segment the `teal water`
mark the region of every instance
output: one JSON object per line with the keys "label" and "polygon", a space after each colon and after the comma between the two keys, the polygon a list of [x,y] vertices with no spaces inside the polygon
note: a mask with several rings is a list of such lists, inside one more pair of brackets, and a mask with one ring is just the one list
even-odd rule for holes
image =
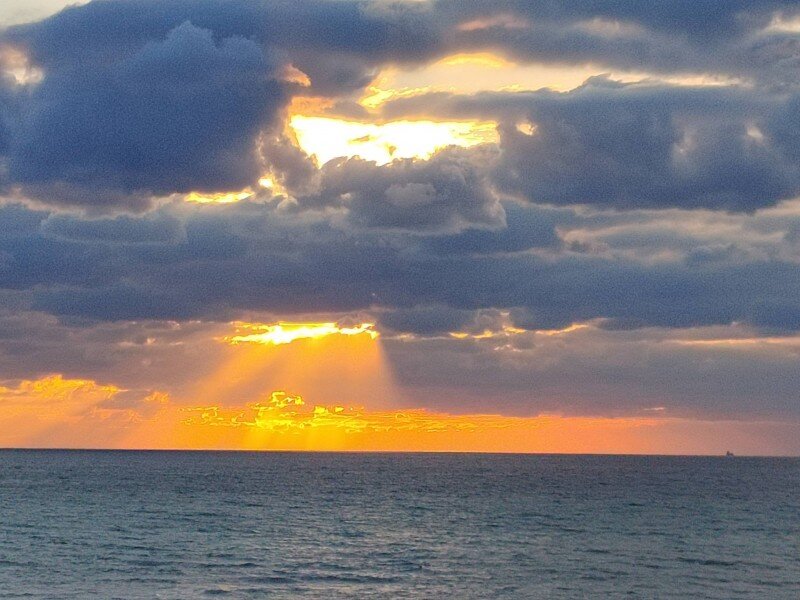
{"label": "teal water", "polygon": [[0,452],[0,593],[2,598],[262,598],[742,598],[800,598],[800,459],[460,455],[415,455],[5,451]]}

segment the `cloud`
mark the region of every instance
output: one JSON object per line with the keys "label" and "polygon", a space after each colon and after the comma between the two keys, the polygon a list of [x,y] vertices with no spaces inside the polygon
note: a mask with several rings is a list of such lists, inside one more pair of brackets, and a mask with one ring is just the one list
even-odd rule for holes
{"label": "cloud", "polygon": [[122,215],[112,218],[84,219],[65,213],[52,213],[40,223],[40,229],[43,236],[68,241],[120,245],[157,244],[178,243],[185,235],[182,222],[173,217],[152,213],[143,218],[134,218],[127,215]]}
{"label": "cloud", "polygon": [[[24,120],[18,125],[9,162],[9,177],[45,199],[92,205],[114,202],[117,198],[106,191],[128,194],[166,194],[179,191],[237,189],[254,183],[261,173],[256,145],[256,135],[270,124],[285,100],[281,84],[276,81],[275,70],[257,44],[234,36],[216,42],[212,33],[186,22],[169,32],[163,41],[148,42],[137,52],[89,72],[66,67],[48,74],[44,81],[31,92]],[[68,196],[60,193],[60,187],[77,192]]]}
{"label": "cloud", "polygon": [[534,201],[561,204],[586,203],[619,207],[670,207],[748,210],[771,205],[800,193],[800,179],[792,160],[772,144],[750,134],[770,111],[765,107],[754,106],[753,100],[737,98],[737,93],[703,90],[688,91],[630,86],[588,85],[562,96],[547,95],[531,103],[529,118],[537,130],[530,136],[508,127],[502,130],[504,158],[496,179],[502,189],[522,194]]}
{"label": "cloud", "polygon": [[479,410],[490,396],[495,410],[505,414],[532,414],[556,412],[573,415],[620,415],[643,414],[647,407],[662,406],[666,416],[692,418],[782,418],[793,419],[798,413],[795,390],[799,380],[794,366],[800,345],[796,336],[764,339],[757,329],[740,327],[669,329],[659,328],[608,331],[594,325],[562,332],[523,331],[460,339],[444,336],[413,340],[386,338],[383,345],[407,396],[437,410],[456,405],[465,411]]}
{"label": "cloud", "polygon": [[115,387],[132,391],[117,396],[124,403],[131,400],[131,408],[135,408],[135,393],[144,398],[153,390],[163,390],[180,396],[189,387],[215,369],[220,358],[218,337],[231,334],[233,326],[213,322],[153,320],[102,322],[96,320],[59,318],[10,306],[4,297],[4,310],[0,311],[0,371],[7,378],[34,380],[43,379],[56,372],[71,380],[114,381]]}
{"label": "cloud", "polygon": [[[652,7],[636,2],[555,3],[547,1],[295,2],[116,0],[67,9],[49,19],[0,31],[0,54],[11,48],[31,76],[20,77],[3,60],[0,79],[0,361],[2,372],[34,381],[56,370],[69,379],[116,382],[120,390],[103,407],[142,406],[149,390],[181,391],[214,363],[216,337],[225,337],[231,321],[272,322],[319,313],[321,323],[359,314],[378,323],[384,348],[404,388],[440,411],[494,409],[523,414],[556,409],[606,415],[664,406],[666,414],[796,415],[796,332],[800,330],[800,209],[792,199],[800,194],[796,34],[776,25],[797,13],[792,2],[670,1]],[[361,159],[336,159],[319,168],[283,130],[291,101],[298,96],[375,121],[416,117],[497,122],[500,143],[440,150],[428,160],[406,159],[381,166]],[[354,104],[379,72],[394,68],[413,69],[459,53],[491,52],[526,65],[592,65],[600,74],[572,91],[524,90],[414,94],[373,109]],[[231,194],[248,199],[224,206],[184,203],[190,192]],[[258,188],[259,177],[273,178],[275,189]]]}
{"label": "cloud", "polygon": [[478,0],[445,0],[436,4],[438,14],[446,15],[443,20],[458,23],[453,43],[460,48],[493,49],[523,62],[594,64],[631,70],[666,73],[728,73],[763,79],[785,77],[784,67],[792,51],[787,45],[785,37],[767,31],[768,25],[779,15],[794,15],[797,9],[792,2],[767,0],[762,2],[737,1],[720,3],[713,0],[694,2],[675,0],[659,3],[658,7],[646,6],[635,1],[601,2],[561,5],[545,0],[526,1],[512,0],[488,3]]}
{"label": "cloud", "polygon": [[[602,322],[556,331],[507,327],[508,317],[493,311],[456,311],[442,307],[386,311],[378,317],[383,336],[376,341],[389,362],[402,406],[423,406],[434,412],[493,413],[522,416],[556,412],[564,415],[648,416],[646,409],[659,405],[667,418],[752,419],[796,419],[797,359],[800,343],[797,335],[766,336],[760,329],[741,325],[699,328],[606,328]],[[100,398],[94,407],[118,411],[116,417],[150,418],[163,404],[150,398],[153,389],[169,392],[173,405],[197,406],[198,381],[227,382],[206,400],[227,415],[240,414],[247,403],[254,403],[266,382],[285,384],[274,372],[287,352],[302,362],[307,353],[292,345],[255,348],[259,369],[251,374],[252,384],[244,384],[239,378],[208,378],[227,363],[247,380],[248,347],[226,345],[215,339],[235,333],[234,324],[162,321],[101,323],[86,321],[62,322],[38,313],[0,317],[0,367],[4,374],[31,380],[47,379],[52,369],[64,369],[64,379],[115,381],[116,394]],[[318,401],[332,411],[334,405],[347,406],[348,396],[321,395]],[[332,374],[327,389],[342,376],[338,367]],[[308,382],[294,381],[300,387]]]}
{"label": "cloud", "polygon": [[686,34],[699,37],[737,36],[751,28],[766,25],[773,11],[790,6],[789,2],[773,0],[752,2],[745,0],[735,0],[721,4],[712,0],[702,0],[695,2],[683,0],[669,0],[656,7],[646,7],[634,1],[615,2],[611,0],[587,4],[565,5],[539,0],[500,0],[489,5],[479,0],[442,0],[436,4],[443,10],[472,19],[489,18],[497,14],[507,16],[499,25],[514,23],[507,15],[526,16],[530,18],[563,25],[599,18],[603,18],[623,23],[636,23],[647,29],[669,33],[680,31]]}
{"label": "cloud", "polygon": [[453,148],[436,153],[430,160],[400,159],[380,168],[376,163],[355,158],[330,162],[323,166],[320,173],[319,192],[298,198],[301,206],[322,207],[340,207],[346,209],[348,221],[355,226],[366,228],[425,232],[458,231],[471,227],[497,228],[505,225],[505,212],[497,196],[492,192],[480,167],[480,159],[492,159],[486,152],[477,154]]}
{"label": "cloud", "polygon": [[540,248],[549,248],[556,249],[563,243],[556,230],[556,226],[559,222],[559,211],[536,207],[523,207],[514,202],[503,203],[505,217],[505,226],[493,229],[469,228],[459,232],[432,236],[420,242],[428,253],[443,255],[481,255],[520,252]]}
{"label": "cloud", "polygon": [[[649,251],[642,251],[629,215],[615,218],[631,224],[614,238],[591,233],[593,227],[610,227],[609,217],[579,217],[573,212],[543,211],[516,206],[505,215],[510,226],[496,230],[488,247],[461,247],[472,233],[423,235],[401,229],[395,220],[372,232],[359,223],[347,225],[318,214],[276,212],[269,204],[245,202],[226,206],[173,205],[141,217],[76,223],[15,207],[0,209],[0,219],[9,223],[0,240],[0,286],[25,294],[33,308],[55,314],[109,320],[146,319],[235,318],[238,312],[252,310],[291,314],[440,305],[462,310],[519,308],[527,311],[529,322],[539,328],[562,328],[574,323],[602,317],[665,327],[685,327],[742,322],[794,329],[799,283],[795,252],[772,233],[753,238],[749,251],[716,254],[713,260],[697,258],[709,245],[695,233],[675,246],[665,233],[662,257],[655,236]],[[543,242],[519,236],[538,215],[546,215],[551,224],[542,227]],[[716,238],[745,248],[746,237],[734,230]],[[660,219],[657,212],[639,216],[640,228]],[[560,239],[580,235],[571,245],[551,244],[557,229]],[[777,234],[792,228],[792,218],[784,218],[781,225],[770,225]],[[689,214],[677,219],[675,227],[689,225]],[[393,177],[374,185],[389,187],[399,180]],[[127,232],[113,241],[107,229]],[[764,216],[764,227],[773,218]]]}
{"label": "cloud", "polygon": [[[684,87],[650,83],[624,84],[597,76],[571,92],[486,92],[466,97],[441,93],[389,102],[383,110],[392,118],[424,112],[446,118],[494,118],[500,122],[500,160],[490,180],[502,191],[533,202],[561,205],[585,204],[621,208],[705,208],[734,211],[752,211],[800,195],[800,171],[797,166],[797,149],[790,124],[794,101],[787,102],[784,95],[721,87]],[[521,122],[531,124],[533,133],[521,132],[514,124]]]}
{"label": "cloud", "polygon": [[[293,92],[344,96],[365,87],[376,74],[379,62],[395,60],[396,50],[422,56],[438,43],[417,9],[370,9],[358,2],[261,3],[209,0],[163,3],[150,0],[127,0],[112,3],[94,2],[65,10],[48,19],[0,31],[0,48],[11,47],[45,75],[37,85],[16,86],[4,80],[0,88],[0,154],[5,154],[9,184],[23,187],[26,195],[51,204],[141,210],[151,205],[151,196],[198,190],[208,192],[238,190],[255,183],[267,169],[259,150],[260,138],[280,132],[283,109]],[[288,66],[307,77],[309,87],[283,78]]]}
{"label": "cloud", "polygon": [[[75,61],[82,55],[87,67],[105,62],[107,56],[127,53],[154,39],[161,39],[170,31],[188,20],[200,28],[213,31],[221,38],[240,37],[296,55],[292,60],[300,70],[351,87],[353,83],[340,75],[347,70],[348,57],[360,59],[370,64],[389,58],[402,50],[424,56],[437,41],[425,22],[425,15],[412,7],[395,7],[389,10],[368,9],[362,2],[251,2],[247,0],[176,0],[166,5],[156,0],[124,0],[117,2],[93,2],[81,7],[72,7],[41,21],[8,29],[7,38],[28,47],[38,63],[50,67]],[[329,70],[332,57],[339,57],[340,68],[327,76],[322,73]],[[328,57],[315,67],[313,62]]]}
{"label": "cloud", "polygon": [[57,373],[39,379],[14,382],[4,381],[0,387],[0,444],[6,447],[90,447],[112,443],[121,434],[140,421],[150,418],[169,404],[168,395],[158,392],[122,390],[113,385],[104,385],[92,380],[78,379],[67,379]]}
{"label": "cloud", "polygon": [[474,315],[473,311],[458,310],[439,305],[440,306],[422,306],[409,309],[399,309],[385,312],[380,315],[380,322],[381,326],[397,332],[419,334],[446,334],[450,332],[462,330],[465,326],[473,321]]}
{"label": "cloud", "polygon": [[[720,76],[730,84],[723,89],[674,89],[662,86],[623,86],[596,79],[570,94],[497,94],[470,99],[466,104],[485,113],[522,115],[537,127],[530,137],[509,126],[501,128],[502,159],[493,181],[502,191],[553,204],[593,203],[616,207],[649,206],[705,207],[744,211],[773,204],[798,193],[797,144],[792,134],[797,101],[784,99],[798,70],[791,38],[768,25],[795,13],[791,2],[666,2],[644,11],[636,2],[602,3],[569,7],[543,1],[376,3],[348,2],[260,3],[213,0],[187,1],[124,0],[73,7],[40,22],[13,27],[0,34],[0,44],[12,46],[45,75],[38,85],[3,87],[0,101],[0,153],[5,153],[8,185],[22,185],[28,195],[49,203],[144,210],[153,196],[201,189],[206,192],[240,190],[255,183],[275,159],[278,172],[301,160],[286,149],[260,143],[280,133],[285,105],[293,94],[325,95],[337,102],[351,102],[385,66],[423,64],[460,52],[494,51],[523,62],[588,64],[654,74]],[[409,181],[382,190],[383,203],[364,201],[352,215],[368,226],[415,226],[409,210],[372,211],[375,206],[443,201],[432,182]],[[461,209],[454,217],[432,217],[450,227],[463,218],[466,223],[497,222],[497,213]],[[309,88],[281,79],[288,65],[308,76]],[[440,103],[428,97],[412,101],[432,112]]]}

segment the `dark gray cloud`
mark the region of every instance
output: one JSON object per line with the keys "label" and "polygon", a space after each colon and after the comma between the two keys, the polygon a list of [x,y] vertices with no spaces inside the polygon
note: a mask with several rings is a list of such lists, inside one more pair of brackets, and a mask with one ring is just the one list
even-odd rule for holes
{"label": "dark gray cloud", "polygon": [[653,7],[634,1],[596,0],[589,2],[567,4],[551,0],[499,0],[488,4],[481,0],[440,0],[436,5],[443,11],[463,19],[489,19],[498,15],[526,16],[533,20],[555,23],[563,26],[600,17],[624,23],[635,23],[653,31],[660,31],[670,34],[680,33],[684,36],[701,38],[735,37],[746,34],[750,30],[767,25],[774,11],[797,9],[793,2],[774,0],[733,0],[722,3],[711,0],[667,0]]}
{"label": "dark gray cloud", "polygon": [[[0,75],[0,156],[3,156],[8,150],[10,142],[10,123],[12,119],[12,110],[14,97],[11,91],[12,85],[10,81],[5,81]],[[4,175],[0,183],[5,179]]]}
{"label": "dark gray cloud", "polygon": [[[660,66],[669,71],[706,66],[700,71],[713,71],[722,64],[737,65],[739,47],[754,51],[755,39],[762,55],[769,50],[769,36],[763,30],[776,15],[797,15],[797,4],[789,0],[735,1],[730,2],[669,0],[652,7],[632,0],[565,4],[547,0],[486,2],[482,0],[443,0],[424,2],[353,1],[345,0],[256,1],[240,0],[174,0],[166,4],[157,0],[99,0],[68,10],[41,22],[14,28],[10,37],[31,47],[38,62],[49,65],[72,61],[78,53],[91,62],[103,62],[111,55],[128,52],[149,40],[161,38],[186,20],[224,37],[238,35],[291,52],[297,66],[342,90],[341,85],[353,86],[374,66],[394,62],[422,62],[444,52],[494,48],[536,61]],[[463,30],[459,25],[484,20],[488,26]],[[357,76],[359,62],[366,68]]]}
{"label": "dark gray cloud", "polygon": [[791,1],[729,2],[673,0],[659,3],[657,7],[634,1],[563,3],[546,0],[512,0],[488,3],[481,0],[446,0],[437,3],[437,11],[448,21],[474,25],[455,34],[454,46],[496,50],[522,61],[568,64],[594,64],[612,68],[662,73],[719,73],[749,77],[778,84],[797,68],[797,40],[784,32],[767,30],[777,16],[793,17],[799,11],[796,3]]}
{"label": "dark gray cloud", "polygon": [[40,223],[41,234],[45,237],[50,237],[67,241],[120,245],[135,244],[162,244],[177,243],[185,237],[183,223],[172,216],[159,213],[152,213],[141,219],[123,215],[112,218],[88,219],[77,219],[72,215],[55,213],[50,215]]}
{"label": "dark gray cloud", "polygon": [[387,311],[380,314],[380,326],[391,331],[427,335],[444,334],[461,331],[475,319],[474,311],[452,309],[441,305],[421,306],[409,309],[400,309]]}
{"label": "dark gray cloud", "polygon": [[100,322],[82,319],[59,319],[43,313],[11,308],[5,304],[0,311],[0,371],[5,379],[38,379],[57,372],[68,378],[91,379],[134,390],[142,388],[176,391],[185,389],[210,372],[215,366],[220,343],[212,339],[217,335],[230,333],[230,326],[212,323],[161,321]]}
{"label": "dark gray cloud", "polygon": [[677,90],[589,84],[572,93],[561,96],[549,95],[531,103],[529,119],[536,127],[535,135],[526,135],[509,126],[501,130],[504,154],[495,179],[501,188],[537,201],[560,204],[586,203],[620,207],[670,207],[754,210],[800,193],[800,176],[793,160],[772,143],[769,132],[756,134],[764,124],[765,111],[745,99],[737,102],[736,94],[706,90]]}
{"label": "dark gray cloud", "polygon": [[[743,253],[722,254],[714,260],[698,261],[689,247],[671,260],[643,261],[625,253],[573,251],[532,239],[520,245],[517,220],[523,223],[537,212],[517,207],[507,213],[510,226],[493,234],[496,240],[483,251],[462,252],[457,239],[470,233],[440,235],[437,239],[402,232],[368,231],[332,224],[325,217],[276,213],[269,205],[246,203],[225,207],[188,207],[178,205],[134,219],[69,222],[70,216],[51,217],[12,207],[0,211],[8,225],[0,242],[4,258],[0,287],[30,292],[35,308],[56,314],[115,320],[140,319],[228,318],[245,309],[292,313],[442,305],[461,310],[517,308],[526,327],[556,328],[601,317],[669,328],[744,322],[789,330],[796,329],[800,279],[794,259],[776,252],[771,258]],[[566,212],[544,232],[542,239],[552,239],[557,228],[580,229],[580,219]],[[126,231],[113,243],[108,231]],[[701,238],[693,246],[704,249],[708,243]],[[437,247],[441,243],[455,244],[456,250]]]}
{"label": "dark gray cloud", "polygon": [[12,181],[36,186],[61,185],[81,189],[85,204],[107,203],[106,189],[129,193],[144,192],[158,194],[194,190],[240,189],[254,182],[261,172],[255,139],[262,128],[268,127],[284,100],[281,84],[275,81],[275,70],[257,44],[235,36],[216,43],[212,33],[186,22],[168,33],[164,41],[150,42],[128,58],[88,71],[70,68],[48,75],[42,83],[30,91],[24,122],[19,126],[9,162],[9,174]]}
{"label": "dark gray cloud", "polygon": [[[440,26],[433,20],[427,6],[404,3],[373,3],[354,0],[176,0],[166,3],[156,0],[96,0],[82,6],[69,8],[43,21],[11,28],[5,36],[13,42],[20,43],[30,51],[36,63],[52,68],[76,62],[80,56],[89,67],[106,63],[110,57],[126,56],[148,42],[164,38],[170,31],[188,21],[203,29],[213,31],[218,38],[243,37],[264,46],[290,54],[294,64],[309,74],[318,71],[321,78],[333,81],[338,78],[326,73],[330,57],[340,58],[339,72],[347,71],[348,58],[364,61],[370,67],[399,58],[408,61],[428,59],[440,45]],[[356,82],[339,77],[346,90]]]}
{"label": "dark gray cloud", "polygon": [[795,393],[800,380],[796,366],[798,341],[781,346],[766,344],[745,344],[740,347],[686,343],[685,336],[673,338],[658,330],[639,332],[587,329],[560,336],[521,334],[516,338],[491,338],[472,340],[425,338],[410,342],[406,340],[386,340],[384,345],[399,382],[421,402],[451,411],[454,404],[464,412],[492,411],[522,414],[548,413],[657,416],[702,416],[746,418],[796,418],[799,409]]}
{"label": "dark gray cloud", "polygon": [[360,227],[393,230],[416,231],[422,233],[430,231],[457,231],[470,227],[498,228],[505,225],[504,210],[490,186],[485,174],[486,154],[492,151],[448,149],[438,153],[429,160],[401,159],[384,166],[356,158],[330,162],[323,166],[319,174],[318,193],[300,197],[301,207],[339,207],[347,209],[349,222]]}
{"label": "dark gray cloud", "polygon": [[560,219],[569,219],[569,214],[539,207],[523,206],[510,202],[503,205],[503,210],[506,216],[504,227],[492,229],[469,228],[457,233],[441,233],[420,242],[428,253],[443,255],[480,255],[522,252],[538,248],[558,248],[563,244],[555,229]]}

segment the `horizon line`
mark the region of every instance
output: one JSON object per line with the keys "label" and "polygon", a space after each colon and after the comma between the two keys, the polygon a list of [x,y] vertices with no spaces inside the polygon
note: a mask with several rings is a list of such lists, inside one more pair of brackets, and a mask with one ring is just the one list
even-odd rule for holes
{"label": "horizon line", "polygon": [[800,455],[784,454],[692,454],[624,453],[558,452],[513,452],[491,451],[451,450],[311,450],[251,449],[199,449],[163,448],[73,448],[40,447],[0,447],[0,452],[77,452],[152,453],[216,453],[239,454],[321,454],[344,455],[364,454],[370,455],[462,455],[556,457],[615,457],[670,458],[722,458],[727,459],[736,458],[759,459],[765,458],[778,459],[800,459]]}

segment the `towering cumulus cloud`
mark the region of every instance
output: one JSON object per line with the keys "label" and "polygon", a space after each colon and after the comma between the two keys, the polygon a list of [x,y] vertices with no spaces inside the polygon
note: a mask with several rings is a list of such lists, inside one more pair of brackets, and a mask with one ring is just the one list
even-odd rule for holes
{"label": "towering cumulus cloud", "polygon": [[[117,434],[131,422],[156,424],[159,415],[240,435],[237,413],[276,389],[301,396],[327,410],[302,409],[300,426],[327,421],[375,429],[409,406],[453,424],[463,412],[524,417],[546,414],[696,423],[758,423],[754,452],[799,452],[798,443],[767,433],[777,420],[796,424],[800,338],[800,7],[789,1],[700,0],[559,2],[544,0],[93,0],[33,22],[0,25],[0,389],[11,391],[72,382],[90,399],[74,404],[83,419],[113,417]],[[274,348],[227,344],[235,330],[331,331]],[[367,340],[341,331],[374,333]],[[53,397],[69,397],[71,383]]]}

